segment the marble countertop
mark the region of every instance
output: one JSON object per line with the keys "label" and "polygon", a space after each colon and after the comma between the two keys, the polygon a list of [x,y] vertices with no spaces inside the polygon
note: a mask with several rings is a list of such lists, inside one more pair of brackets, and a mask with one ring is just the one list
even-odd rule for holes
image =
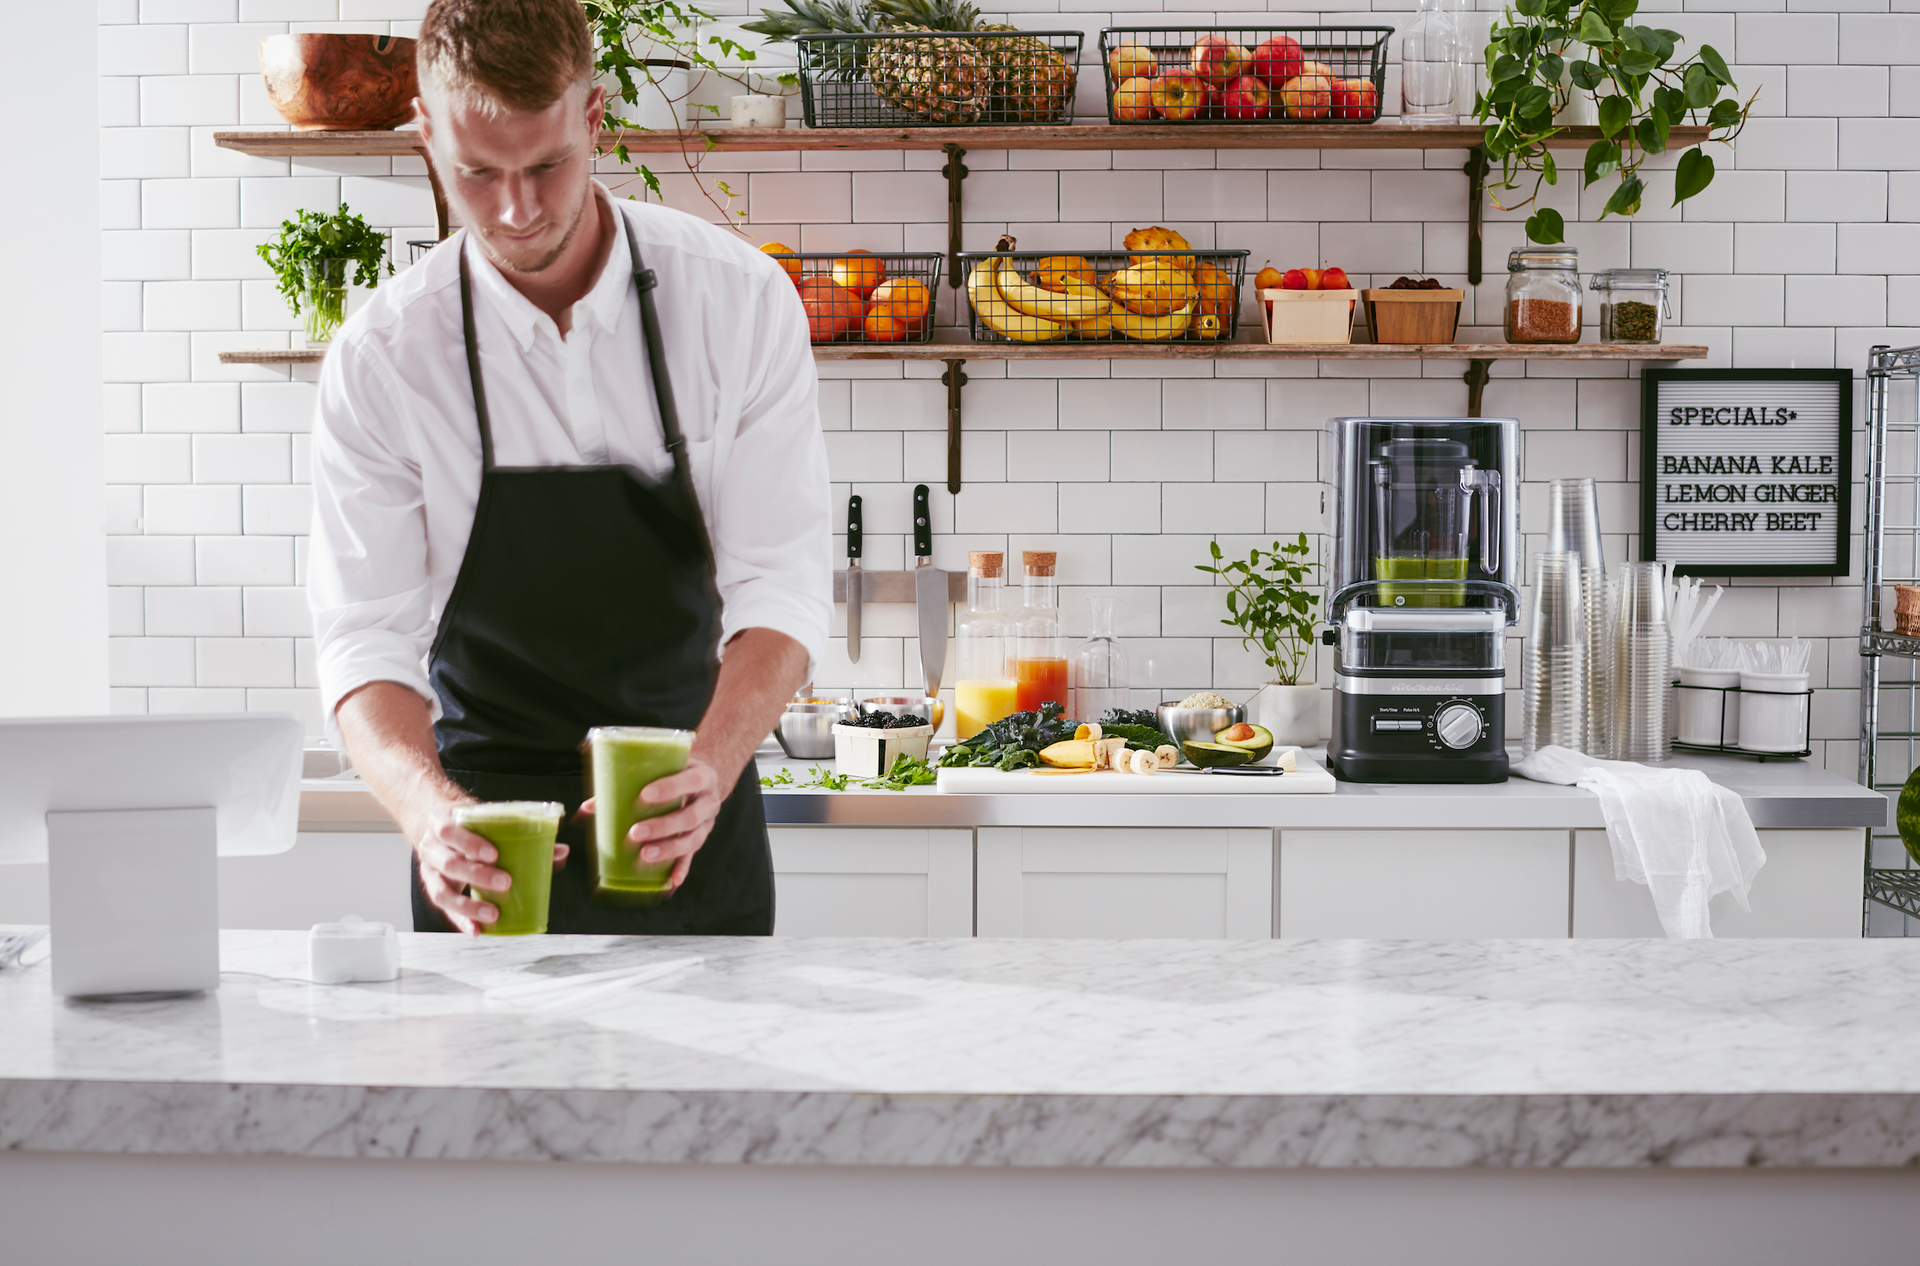
{"label": "marble countertop", "polygon": [[[1920,1164],[1920,944],[1898,940],[1525,942],[929,941],[551,937],[487,940],[403,934],[404,974],[397,983],[323,987],[306,984],[306,937],[296,932],[223,932],[223,986],[203,998],[132,1004],[72,1004],[51,997],[46,963],[0,973],[0,1148],[73,1152],[271,1154],[334,1157],[950,1166],[1368,1167],[1901,1166]],[[590,973],[630,969],[643,973],[593,982]]]}
{"label": "marble countertop", "polygon": [[[1604,826],[1597,798],[1581,789],[1514,779],[1494,785],[1339,784],[1331,795],[983,795],[942,793],[929,786],[899,791],[769,789],[764,795],[769,824],[944,827],[1043,826],[1145,827],[1170,826],[1396,829],[1416,824],[1432,828],[1523,829],[1598,829]],[[1888,798],[1803,760],[1758,760],[1731,756],[1677,755],[1667,767],[1696,768],[1741,794],[1758,829],[1884,826],[1888,821]],[[350,777],[303,782],[301,816],[302,830],[392,830],[392,824],[363,784]],[[759,762],[763,775],[788,767],[801,777],[812,763],[762,751]],[[1312,753],[1324,765],[1324,750]]]}

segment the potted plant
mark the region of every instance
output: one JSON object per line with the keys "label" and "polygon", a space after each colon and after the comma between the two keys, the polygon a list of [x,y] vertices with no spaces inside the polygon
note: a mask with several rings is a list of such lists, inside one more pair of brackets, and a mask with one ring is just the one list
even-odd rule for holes
{"label": "potted plant", "polygon": [[[1583,189],[1613,175],[1619,180],[1599,216],[1636,214],[1646,190],[1639,170],[1647,156],[1666,152],[1671,127],[1703,120],[1716,134],[1709,139],[1724,144],[1739,134],[1753,106],[1728,93],[1737,86],[1723,57],[1709,44],[1690,57],[1678,58],[1679,32],[1634,24],[1638,0],[1515,0],[1503,21],[1495,21],[1485,53],[1487,88],[1476,100],[1476,118],[1485,126],[1485,152],[1503,166],[1498,189],[1518,189],[1528,173],[1534,178],[1529,198],[1503,210],[1519,209],[1537,200],[1541,184],[1558,184],[1558,169],[1545,141],[1582,116],[1577,95],[1588,95],[1602,136],[1587,148],[1582,166]],[[1702,192],[1713,180],[1715,163],[1700,144],[1681,154],[1674,172],[1674,206]],[[1531,241],[1550,246],[1564,241],[1564,219],[1558,210],[1541,207],[1525,223]]]}
{"label": "potted plant", "polygon": [[1239,628],[1244,645],[1260,653],[1274,676],[1247,704],[1248,722],[1269,729],[1276,744],[1307,747],[1319,742],[1319,690],[1313,683],[1299,681],[1311,656],[1320,595],[1307,588],[1319,566],[1308,559],[1312,549],[1304,532],[1292,543],[1275,542],[1270,550],[1251,548],[1245,560],[1226,561],[1218,542],[1208,542],[1213,563],[1197,565],[1197,569],[1225,579],[1230,586],[1225,599],[1230,616],[1221,623]]}
{"label": "potted plant", "polygon": [[283,221],[280,237],[258,247],[258,253],[274,271],[280,292],[296,317],[305,312],[307,344],[326,344],[343,320],[349,265],[353,265],[352,284],[374,289],[378,284],[381,264],[385,263],[389,276],[395,270],[386,258],[387,235],[375,230],[343,204],[331,216],[299,209],[294,220]]}

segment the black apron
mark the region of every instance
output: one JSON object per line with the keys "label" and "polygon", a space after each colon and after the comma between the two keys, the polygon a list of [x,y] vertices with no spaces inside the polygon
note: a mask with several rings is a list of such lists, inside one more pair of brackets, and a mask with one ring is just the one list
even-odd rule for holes
{"label": "black apron", "polygon": [[[644,906],[597,898],[592,822],[574,822],[573,813],[588,793],[581,747],[589,727],[621,725],[696,728],[711,699],[717,677],[721,609],[711,550],[680,431],[651,292],[656,276],[643,266],[631,225],[615,212],[627,239],[640,301],[641,323],[672,479],[659,485],[625,466],[497,467],[477,344],[464,239],[459,262],[464,339],[481,444],[483,473],[470,538],[429,656],[428,675],[443,708],[434,733],[447,775],[479,800],[558,800],[568,809],[559,834],[572,853],[554,877],[549,924],[551,933],[769,935],[775,896],[757,771],[749,760],[678,891]],[[451,924],[426,899],[415,863],[412,887],[415,930],[451,931]]]}

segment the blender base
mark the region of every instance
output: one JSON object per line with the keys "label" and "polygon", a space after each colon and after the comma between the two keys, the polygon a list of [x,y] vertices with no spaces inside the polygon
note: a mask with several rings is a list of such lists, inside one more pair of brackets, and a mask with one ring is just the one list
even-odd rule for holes
{"label": "blender base", "polygon": [[[1504,741],[1504,705],[1501,695],[1404,695],[1358,694],[1336,689],[1327,765],[1343,781],[1370,783],[1487,784],[1506,782],[1510,774]],[[1465,746],[1455,749],[1437,737],[1443,712],[1470,708],[1480,723],[1475,737]]]}

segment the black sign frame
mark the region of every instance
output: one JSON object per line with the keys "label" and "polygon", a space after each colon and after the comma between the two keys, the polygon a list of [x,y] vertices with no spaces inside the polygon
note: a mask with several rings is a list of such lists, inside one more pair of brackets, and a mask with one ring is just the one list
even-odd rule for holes
{"label": "black sign frame", "polygon": [[1852,369],[1740,369],[1646,368],[1642,375],[1641,503],[1640,552],[1642,561],[1655,561],[1659,443],[1658,392],[1662,382],[1832,382],[1837,388],[1838,525],[1833,562],[1812,564],[1761,563],[1747,564],[1673,562],[1676,575],[1714,577],[1832,577],[1850,574],[1853,406]]}

